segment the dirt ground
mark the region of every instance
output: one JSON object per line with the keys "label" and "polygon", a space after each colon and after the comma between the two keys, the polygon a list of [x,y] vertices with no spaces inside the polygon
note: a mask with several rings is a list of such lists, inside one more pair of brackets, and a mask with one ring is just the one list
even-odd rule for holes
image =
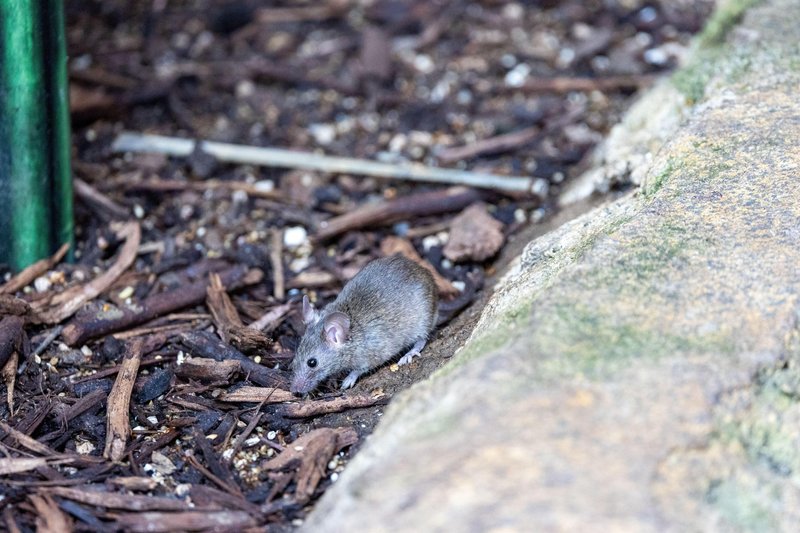
{"label": "dirt ground", "polygon": [[[6,272],[0,303],[14,346],[4,375],[13,403],[0,405],[0,512],[0,524],[13,531],[30,531],[43,520],[77,530],[228,530],[222,527],[288,529],[299,523],[373,430],[391,397],[440,368],[466,340],[491,292],[492,282],[524,244],[576,213],[557,213],[553,206],[562,186],[584,169],[592,149],[619,117],[637,91],[674,67],[711,8],[711,2],[560,2],[345,0],[317,2],[70,0],[67,11],[76,188],[76,260],[43,265],[29,280]],[[288,366],[303,330],[300,301],[303,294],[324,305],[368,262],[399,247],[429,264],[440,276],[445,298],[467,294],[471,304],[434,335],[423,353],[406,367],[386,363],[342,395],[337,375],[304,400],[270,396],[286,388]],[[221,162],[199,149],[187,157],[114,151],[112,143],[123,130],[375,160],[401,167],[418,164],[532,179],[527,194],[509,194],[487,188],[463,190],[427,183]],[[128,428],[121,456],[108,449],[120,426]],[[459,214],[477,203],[480,225]],[[332,234],[325,231],[355,214],[357,221]],[[94,283],[102,287],[89,299],[75,296]],[[470,292],[475,272],[485,278],[481,289]],[[367,216],[369,206],[381,205],[381,217]],[[216,359],[215,369],[194,361]],[[246,390],[251,400],[231,399]]]}

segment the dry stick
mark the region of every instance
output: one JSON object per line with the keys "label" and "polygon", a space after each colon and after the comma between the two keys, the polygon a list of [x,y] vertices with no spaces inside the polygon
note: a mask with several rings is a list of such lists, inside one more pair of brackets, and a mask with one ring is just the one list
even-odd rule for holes
{"label": "dry stick", "polygon": [[49,270],[61,260],[69,249],[69,244],[63,244],[54,255],[49,258],[40,260],[29,266],[13,277],[7,282],[0,287],[0,294],[5,293],[13,293],[21,289]]}
{"label": "dry stick", "polygon": [[280,301],[284,299],[285,295],[285,287],[282,256],[283,246],[283,236],[281,231],[274,229],[271,232],[271,243],[270,258],[273,274],[274,295],[275,299]]}
{"label": "dry stick", "polygon": [[77,402],[63,410],[57,417],[58,421],[63,427],[38,438],[43,442],[47,442],[64,434],[70,421],[79,416],[90,409],[106,400],[107,396],[106,392],[101,389],[97,389],[92,392],[80,398]]}
{"label": "dry stick", "polygon": [[6,294],[0,293],[0,315],[15,315],[19,316],[31,314],[30,304],[24,300],[16,297],[10,294]]}
{"label": "dry stick", "polygon": [[258,22],[262,24],[308,21],[322,21],[340,16],[347,12],[350,7],[351,2],[344,0],[336,0],[321,6],[312,5],[310,6],[286,7],[264,7],[257,10],[255,17]]}
{"label": "dry stick", "polygon": [[227,382],[231,380],[234,375],[240,371],[241,367],[240,362],[233,360],[217,361],[199,358],[191,358],[186,360],[181,364],[176,367],[175,371],[178,376],[199,381],[220,381]]}
{"label": "dry stick", "polygon": [[223,393],[220,397],[218,401],[234,403],[259,403],[264,404],[281,403],[287,401],[295,401],[298,399],[290,392],[285,390],[267,387],[263,387],[243,386],[235,390]]}
{"label": "dry stick", "polygon": [[[237,436],[237,437],[231,446],[232,453],[230,455],[229,463],[233,461],[234,457],[238,453],[245,441],[250,435],[256,426],[260,421],[264,414],[260,412],[256,412],[252,417],[250,421],[241,434]],[[255,408],[260,410],[261,406],[260,405]]]}
{"label": "dry stick", "polygon": [[[139,325],[162,315],[202,302],[206,295],[206,288],[207,282],[204,280],[193,283],[162,293],[156,294],[146,299],[135,309],[123,308],[121,314],[110,317],[93,315],[89,317],[78,317],[65,327],[62,335],[63,341],[69,345],[78,345],[89,339]],[[223,284],[230,289],[249,283],[255,283],[260,280],[260,271],[253,271],[247,272],[247,268],[243,266],[236,266],[224,271],[220,274]]]}
{"label": "dry stick", "polygon": [[256,519],[251,517],[249,513],[242,511],[181,511],[179,512],[154,512],[124,513],[116,514],[114,525],[116,529],[133,532],[164,533],[176,531],[244,531],[257,525]]}
{"label": "dry stick", "polygon": [[508,151],[536,141],[572,123],[580,117],[585,111],[582,106],[576,106],[569,109],[562,115],[551,121],[542,128],[532,127],[478,141],[472,144],[444,149],[439,152],[438,157],[442,162],[451,162],[476,157],[484,154]]}
{"label": "dry stick", "polygon": [[279,324],[279,320],[291,310],[292,305],[291,301],[286,303],[279,305],[271,309],[255,321],[248,325],[249,328],[267,333],[276,328]]}
{"label": "dry stick", "polygon": [[[203,474],[209,477],[224,490],[235,496],[244,498],[240,489],[235,483],[232,475],[225,464],[222,463],[205,436],[197,426],[192,427],[192,433],[196,447],[201,451],[206,465],[212,476],[208,476],[209,472],[200,469]],[[190,458],[196,460],[196,456]]]}
{"label": "dry stick", "polygon": [[[116,366],[98,371],[95,373],[76,380],[71,382],[73,385],[100,379],[114,375],[120,372],[122,368],[121,364]],[[143,360],[140,364],[140,367],[161,364],[169,361],[162,357],[158,356],[152,358]]]}
{"label": "dry stick", "polygon": [[28,497],[36,512],[36,520],[35,520],[37,531],[45,533],[66,532],[73,531],[73,525],[72,521],[67,514],[62,511],[59,506],[53,498],[46,494],[30,494]]}
{"label": "dry stick", "polygon": [[[327,156],[305,152],[204,141],[200,141],[200,149],[218,159],[225,162],[319,171],[323,172],[367,175],[375,177],[460,185],[511,192],[530,193],[535,181],[529,177],[499,175],[423,166],[419,164],[397,165],[358,159]],[[121,133],[112,144],[112,150],[119,152],[151,152],[184,157],[190,156],[195,150],[196,140],[132,133]]]}
{"label": "dry stick", "polygon": [[195,182],[191,181],[165,180],[155,178],[151,178],[146,180],[129,182],[122,185],[128,190],[138,190],[158,192],[178,192],[187,190],[202,191],[221,189],[246,192],[248,196],[255,198],[261,198],[289,203],[280,192],[264,190],[250,184],[240,182],[228,181],[222,181],[213,179]]}
{"label": "dry stick", "polygon": [[271,387],[286,388],[288,384],[287,376],[281,371],[266,367],[256,363],[234,348],[221,341],[209,332],[197,331],[182,334],[181,342],[193,356],[210,358],[217,361],[234,360],[239,362],[243,371],[251,381],[259,385]]}
{"label": "dry stick", "polygon": [[602,91],[609,91],[625,89],[635,89],[652,84],[657,77],[650,75],[620,75],[599,78],[575,77],[536,78],[528,80],[525,84],[517,88],[508,88],[507,91],[537,92],[549,92],[560,93],[578,91],[586,92],[595,90]]}
{"label": "dry stick", "polygon": [[320,228],[316,235],[317,239],[324,240],[335,236],[344,232],[373,225],[391,223],[400,219],[418,216],[424,216],[460,210],[481,198],[480,192],[462,187],[454,187],[446,190],[413,194],[390,201],[365,205],[348,214],[333,218],[320,224]]}
{"label": "dry stick", "polygon": [[74,287],[54,296],[50,301],[36,305],[32,305],[40,320],[45,323],[58,323],[74,314],[83,304],[95,298],[113,284],[119,277],[135,260],[141,237],[141,232],[139,224],[135,222],[128,222],[120,226],[117,232],[118,237],[127,239],[126,240],[113,265],[105,272],[84,285]]}
{"label": "dry stick", "polygon": [[14,351],[3,367],[0,367],[0,373],[6,385],[7,393],[7,402],[9,409],[9,411],[13,416],[14,412],[14,403],[13,399],[14,395],[14,390],[16,379],[16,374],[18,366],[19,358],[18,352]]}
{"label": "dry stick", "polygon": [[120,461],[124,456],[126,444],[131,432],[129,416],[130,399],[141,359],[143,343],[143,339],[137,339],[130,342],[126,347],[126,352],[121,365],[121,369],[113,386],[108,398],[107,417],[107,431],[104,457],[115,462]]}
{"label": "dry stick", "polygon": [[218,274],[212,272],[209,276],[210,283],[207,289],[206,305],[210,310],[219,335],[227,342],[246,352],[268,349],[271,344],[270,338],[261,332],[244,326],[233,303],[224,288]]}
{"label": "dry stick", "polygon": [[491,154],[509,151],[534,141],[541,135],[542,131],[540,127],[530,127],[513,132],[484,139],[468,145],[447,148],[440,150],[437,154],[437,159],[444,163],[451,163],[476,157],[485,154]]}
{"label": "dry stick", "polygon": [[131,214],[129,210],[121,206],[99,191],[84,181],[78,178],[73,178],[73,186],[78,197],[90,204],[96,205],[103,209],[116,218],[121,220],[125,220],[131,218]]}
{"label": "dry stick", "polygon": [[33,452],[46,456],[55,456],[60,455],[55,450],[8,425],[7,423],[0,420],[0,429],[7,435],[3,438],[10,444],[9,440],[13,439],[21,446]]}
{"label": "dry stick", "polygon": [[84,488],[78,488],[56,487],[45,489],[45,492],[63,498],[94,506],[135,511],[170,510],[178,511],[192,509],[191,505],[183,500],[172,498],[153,496],[133,495],[109,492],[108,490],[97,490],[105,487],[95,485],[91,485]]}
{"label": "dry stick", "polygon": [[375,396],[361,394],[363,395],[351,395],[322,400],[312,400],[303,402],[286,404],[281,406],[275,413],[285,418],[305,418],[344,411],[351,409],[370,407],[376,405],[383,405],[389,402],[390,396]]}
{"label": "dry stick", "polygon": [[217,273],[209,273],[209,283],[206,289],[206,305],[210,311],[214,322],[220,335],[226,342],[230,342],[229,331],[235,327],[244,327],[244,326],[232,302],[226,293],[225,288],[220,277]]}

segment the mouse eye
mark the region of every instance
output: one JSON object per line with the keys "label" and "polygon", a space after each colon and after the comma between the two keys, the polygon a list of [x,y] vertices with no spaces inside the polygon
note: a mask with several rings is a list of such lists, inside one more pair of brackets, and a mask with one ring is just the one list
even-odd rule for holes
{"label": "mouse eye", "polygon": [[311,368],[313,368],[317,366],[317,360],[314,358],[312,358],[307,361],[307,365]]}

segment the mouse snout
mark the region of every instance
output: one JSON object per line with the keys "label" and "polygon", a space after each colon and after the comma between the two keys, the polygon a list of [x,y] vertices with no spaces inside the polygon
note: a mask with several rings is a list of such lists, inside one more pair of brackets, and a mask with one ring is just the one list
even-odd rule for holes
{"label": "mouse snout", "polygon": [[301,397],[310,392],[311,386],[309,380],[302,376],[295,376],[292,381],[290,387],[290,392],[296,397]]}

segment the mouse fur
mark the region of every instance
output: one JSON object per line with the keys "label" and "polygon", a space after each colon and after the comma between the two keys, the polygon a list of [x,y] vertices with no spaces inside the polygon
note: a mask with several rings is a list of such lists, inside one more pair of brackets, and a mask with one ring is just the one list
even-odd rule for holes
{"label": "mouse fur", "polygon": [[326,378],[349,372],[342,384],[342,389],[351,388],[362,374],[388,361],[403,350],[408,350],[398,364],[408,364],[423,348],[437,321],[438,295],[433,277],[428,270],[400,254],[372,261],[346,284],[336,299],[322,310],[316,310],[305,296],[303,302],[303,317],[307,327],[293,359],[291,391],[299,396],[314,390]]}

